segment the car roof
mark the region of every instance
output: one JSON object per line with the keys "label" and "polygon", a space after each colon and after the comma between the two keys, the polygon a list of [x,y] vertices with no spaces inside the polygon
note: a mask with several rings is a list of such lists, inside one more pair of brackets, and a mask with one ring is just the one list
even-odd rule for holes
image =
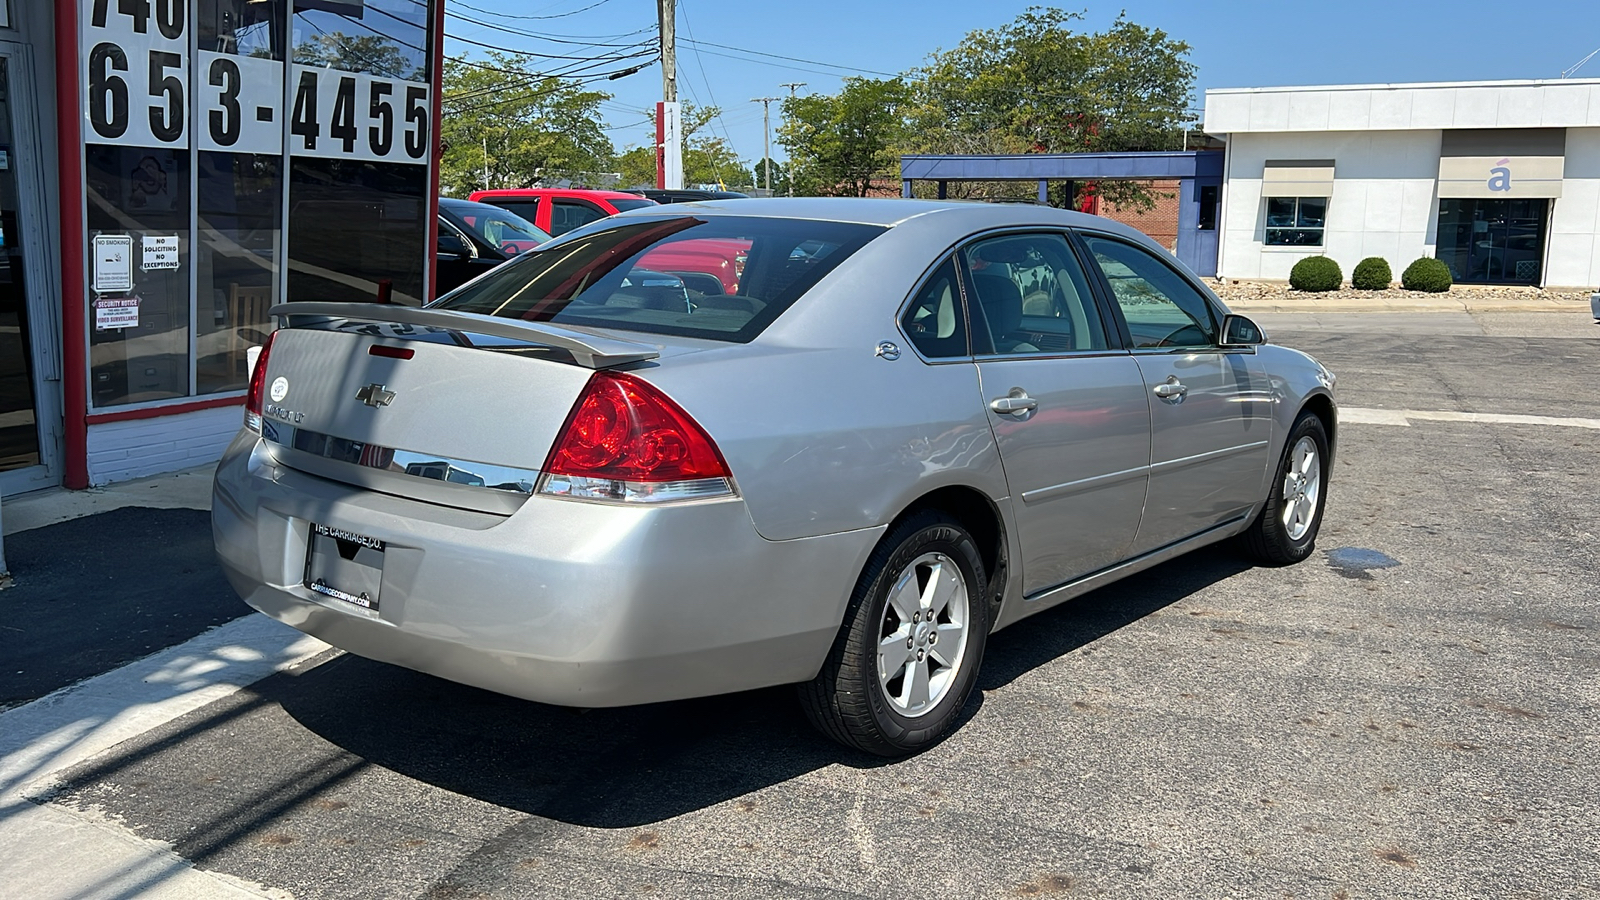
{"label": "car roof", "polygon": [[492,210],[498,213],[505,213],[503,209],[484,203],[459,198],[439,197],[439,206],[455,211],[469,211],[476,208]]}
{"label": "car roof", "polygon": [[792,218],[887,226],[895,226],[917,218],[928,217],[976,228],[1004,227],[1014,225],[1085,227],[1143,238],[1142,233],[1121,223],[1100,216],[1036,204],[1005,203],[953,200],[924,200],[893,198],[748,198],[733,200],[711,200],[626,211],[613,218],[669,215],[692,209],[698,214]]}
{"label": "car roof", "polygon": [[476,191],[471,196],[481,198],[502,198],[563,197],[599,199],[641,199],[639,194],[607,190],[564,188],[520,188],[516,189],[495,189]]}

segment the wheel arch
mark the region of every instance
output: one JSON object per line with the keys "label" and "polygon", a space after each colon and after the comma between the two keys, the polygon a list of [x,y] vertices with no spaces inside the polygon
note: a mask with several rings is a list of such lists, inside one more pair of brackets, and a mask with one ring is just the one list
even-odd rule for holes
{"label": "wheel arch", "polygon": [[1336,409],[1331,397],[1322,393],[1315,393],[1308,396],[1302,404],[1301,413],[1309,412],[1317,416],[1322,423],[1327,437],[1330,471],[1336,453],[1337,443],[1337,420]]}
{"label": "wheel arch", "polygon": [[930,510],[944,513],[956,519],[972,536],[977,546],[989,581],[991,610],[996,613],[1004,595],[1009,567],[1005,523],[997,504],[983,492],[966,485],[950,485],[931,490],[912,501],[889,523],[887,531],[891,533],[900,522],[920,512]]}

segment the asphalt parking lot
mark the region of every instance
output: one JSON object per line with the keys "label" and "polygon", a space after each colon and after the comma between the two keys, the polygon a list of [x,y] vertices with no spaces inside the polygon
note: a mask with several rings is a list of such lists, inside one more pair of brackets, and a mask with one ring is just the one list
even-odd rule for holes
{"label": "asphalt parking lot", "polygon": [[[1338,373],[1342,408],[1391,412],[1343,424],[1318,553],[1299,567],[1259,570],[1226,548],[1203,550],[1043,614],[994,636],[960,730],[930,753],[895,763],[853,754],[812,734],[786,688],[633,709],[577,711],[528,704],[338,653],[325,653],[138,736],[67,772],[38,803],[134,840],[157,842],[238,892],[302,898],[1099,896],[1103,897],[1482,898],[1600,897],[1600,794],[1595,763],[1600,736],[1599,565],[1600,506],[1591,483],[1600,442],[1600,330],[1585,315],[1261,315],[1274,340],[1312,351]],[[1477,421],[1391,415],[1403,411],[1481,414]],[[127,882],[108,895],[139,896],[142,883]]]}

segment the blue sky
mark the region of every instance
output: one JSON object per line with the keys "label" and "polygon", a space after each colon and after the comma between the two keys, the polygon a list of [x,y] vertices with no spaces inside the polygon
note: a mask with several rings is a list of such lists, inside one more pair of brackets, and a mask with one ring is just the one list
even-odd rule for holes
{"label": "blue sky", "polygon": [[[1205,88],[1278,85],[1553,78],[1600,46],[1600,4],[1593,0],[1540,0],[1530,3],[1427,0],[1345,0],[1339,3],[1205,2],[1194,0],[1132,0],[1088,8],[1086,28],[1100,31],[1123,9],[1133,22],[1162,29],[1192,46],[1191,59],[1198,67],[1195,104],[1201,106]],[[678,0],[680,99],[721,106],[725,113],[713,130],[730,138],[741,158],[753,161],[762,151],[761,105],[749,98],[787,94],[781,82],[806,82],[802,92],[834,92],[851,69],[898,73],[917,65],[931,52],[956,45],[967,32],[1009,22],[1032,3],[936,0],[877,2],[830,0],[772,3],[755,0]],[[496,18],[449,0],[447,11],[568,40],[617,35],[655,26],[655,0],[465,0],[476,10],[541,19]],[[602,107],[618,150],[647,142],[643,111],[661,97],[661,72],[654,64],[634,75],[598,85],[616,96]],[[507,34],[450,17],[447,33],[508,48],[555,55],[594,51]],[[1578,72],[1579,77],[1600,78],[1599,55]],[[479,49],[451,40],[446,51],[455,55]],[[746,51],[804,59],[828,66],[756,56]],[[637,36],[605,38],[613,44],[638,40]],[[685,39],[707,42],[699,50]],[[1061,9],[1084,8],[1060,2]]]}

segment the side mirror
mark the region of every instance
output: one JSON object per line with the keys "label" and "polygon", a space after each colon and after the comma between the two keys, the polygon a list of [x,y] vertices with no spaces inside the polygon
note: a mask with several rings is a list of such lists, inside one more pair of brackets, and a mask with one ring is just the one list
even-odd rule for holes
{"label": "side mirror", "polygon": [[1250,319],[1242,315],[1230,314],[1223,319],[1221,345],[1226,346],[1252,346],[1266,343],[1267,339],[1260,327]]}
{"label": "side mirror", "polygon": [[447,257],[459,260],[468,258],[472,256],[472,249],[460,235],[447,231],[441,230],[438,235],[437,252],[440,257]]}

